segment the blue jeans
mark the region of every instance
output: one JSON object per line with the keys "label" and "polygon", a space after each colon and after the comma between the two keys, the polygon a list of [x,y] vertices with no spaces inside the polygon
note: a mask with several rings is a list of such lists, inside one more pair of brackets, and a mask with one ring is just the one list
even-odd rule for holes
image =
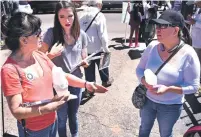
{"label": "blue jeans", "polygon": [[179,118],[181,113],[182,108],[182,104],[167,105],[163,104],[156,103],[148,99],[147,98],[147,102],[146,102],[144,107],[140,110],[141,124],[139,133],[139,137],[149,137],[149,136],[155,120],[157,117],[158,125],[159,123],[159,128],[160,136],[163,137],[173,137],[172,132],[173,127],[176,122]]}
{"label": "blue jeans", "polygon": [[[95,69],[97,64],[98,69],[99,69],[100,63],[100,59],[95,59],[97,60],[92,60],[90,64],[87,68],[83,69],[85,70],[85,77],[87,81],[91,82],[95,82],[96,80]],[[109,78],[109,69],[107,68],[102,69],[104,70],[99,70],[99,71],[100,77],[102,82],[108,82]],[[100,53],[99,53],[94,56],[95,58],[95,56],[99,56],[102,54]]]}
{"label": "blue jeans", "polygon": [[[56,137],[57,129],[58,128],[57,125],[58,127],[57,119],[53,124],[46,128],[38,131],[34,131],[27,129],[26,128],[27,133],[26,131],[26,137]],[[17,124],[19,135],[19,137],[25,137],[24,133],[24,129],[21,123],[18,121]]]}
{"label": "blue jeans", "polygon": [[63,105],[57,110],[58,120],[58,131],[59,137],[67,137],[67,130],[66,128],[67,118],[69,118],[69,126],[72,137],[78,137],[78,123],[77,114],[78,110],[81,100],[82,93],[82,89],[80,88],[70,87],[69,85],[69,90],[71,94],[77,95],[78,98],[73,100],[71,100],[67,102]]}

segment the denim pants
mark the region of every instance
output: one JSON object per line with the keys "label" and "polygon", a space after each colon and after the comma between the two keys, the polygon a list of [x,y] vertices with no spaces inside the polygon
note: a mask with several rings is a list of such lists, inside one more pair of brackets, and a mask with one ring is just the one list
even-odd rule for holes
{"label": "denim pants", "polygon": [[[85,77],[87,81],[92,82],[96,81],[95,68],[96,64],[98,66],[98,70],[99,69],[100,61],[100,59],[95,59],[97,60],[92,60],[90,64],[87,68],[83,69],[85,70]],[[102,70],[100,70],[99,71],[100,77],[102,82],[107,82],[109,79],[109,70],[110,69],[106,68]],[[99,56],[102,54],[100,53],[99,53],[94,56]]]}
{"label": "denim pants", "polygon": [[167,105],[163,104],[156,103],[148,99],[147,98],[147,102],[146,102],[144,107],[140,110],[141,124],[139,133],[139,137],[149,137],[150,133],[154,123],[155,119],[157,119],[159,126],[160,137],[173,137],[172,133],[173,127],[176,122],[179,118],[181,113],[182,108],[182,104]]}
{"label": "denim pants", "polygon": [[[32,131],[28,129],[26,129],[27,133],[26,131],[26,137],[56,137],[56,135],[58,127],[56,126],[58,126],[57,119],[53,124],[44,129],[37,131]],[[24,129],[21,123],[18,121],[17,124],[19,135],[19,137],[25,137],[24,133]]]}
{"label": "denim pants", "polygon": [[66,129],[67,118],[69,118],[69,126],[72,137],[78,137],[78,123],[77,114],[80,103],[81,102],[82,90],[81,88],[77,88],[69,86],[69,90],[71,94],[77,95],[78,98],[76,99],[71,100],[67,102],[63,105],[57,110],[58,120],[58,131],[59,137],[67,137],[67,127]]}

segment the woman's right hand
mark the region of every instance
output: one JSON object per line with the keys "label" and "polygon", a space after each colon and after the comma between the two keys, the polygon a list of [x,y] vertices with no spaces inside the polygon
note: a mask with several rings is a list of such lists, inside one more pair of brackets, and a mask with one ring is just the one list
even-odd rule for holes
{"label": "woman's right hand", "polygon": [[150,85],[145,81],[145,77],[142,77],[141,82],[150,92],[155,93],[157,92],[155,92],[156,90],[157,89],[152,86],[154,85]]}
{"label": "woman's right hand", "polygon": [[42,114],[47,113],[53,112],[60,108],[64,103],[68,101],[68,98],[70,94],[70,92],[66,92],[65,94],[61,94],[63,95],[61,96],[56,95],[52,100],[52,102],[47,104],[43,106],[43,110],[42,108],[41,111]]}
{"label": "woman's right hand", "polygon": [[52,57],[50,58],[56,58],[54,57],[60,56],[64,49],[64,45],[63,47],[62,44],[57,45],[59,44],[57,43],[55,43],[48,54]]}

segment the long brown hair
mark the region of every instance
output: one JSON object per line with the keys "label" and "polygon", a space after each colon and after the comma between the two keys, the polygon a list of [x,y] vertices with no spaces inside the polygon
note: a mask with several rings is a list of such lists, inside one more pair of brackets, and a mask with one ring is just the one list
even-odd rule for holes
{"label": "long brown hair", "polygon": [[185,24],[183,28],[184,29],[179,30],[179,31],[178,35],[180,39],[184,41],[186,43],[192,46],[192,39],[190,35],[189,30],[186,26]]}
{"label": "long brown hair", "polygon": [[59,9],[66,8],[71,8],[73,12],[74,16],[74,20],[71,30],[71,34],[74,38],[76,42],[79,37],[80,33],[80,25],[78,20],[78,16],[75,8],[73,4],[69,2],[64,1],[58,2],[56,6],[55,13],[54,21],[53,34],[54,38],[53,43],[58,43],[56,42],[64,44],[64,37],[63,30],[58,18],[58,12],[61,10]]}

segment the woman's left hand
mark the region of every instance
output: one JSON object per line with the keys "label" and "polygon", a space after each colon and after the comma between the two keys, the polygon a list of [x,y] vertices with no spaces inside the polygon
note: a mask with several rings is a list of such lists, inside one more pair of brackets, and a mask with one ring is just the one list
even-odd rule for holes
{"label": "woman's left hand", "polygon": [[168,86],[162,85],[161,85],[155,93],[159,95],[162,94],[166,93],[167,91],[168,93],[169,87]]}
{"label": "woman's left hand", "polygon": [[97,84],[93,82],[87,82],[86,85],[87,90],[91,92],[100,93],[104,93],[108,91],[108,89],[103,86]]}
{"label": "woman's left hand", "polygon": [[90,65],[89,64],[87,60],[83,60],[81,63],[81,66],[85,68],[86,68]]}

